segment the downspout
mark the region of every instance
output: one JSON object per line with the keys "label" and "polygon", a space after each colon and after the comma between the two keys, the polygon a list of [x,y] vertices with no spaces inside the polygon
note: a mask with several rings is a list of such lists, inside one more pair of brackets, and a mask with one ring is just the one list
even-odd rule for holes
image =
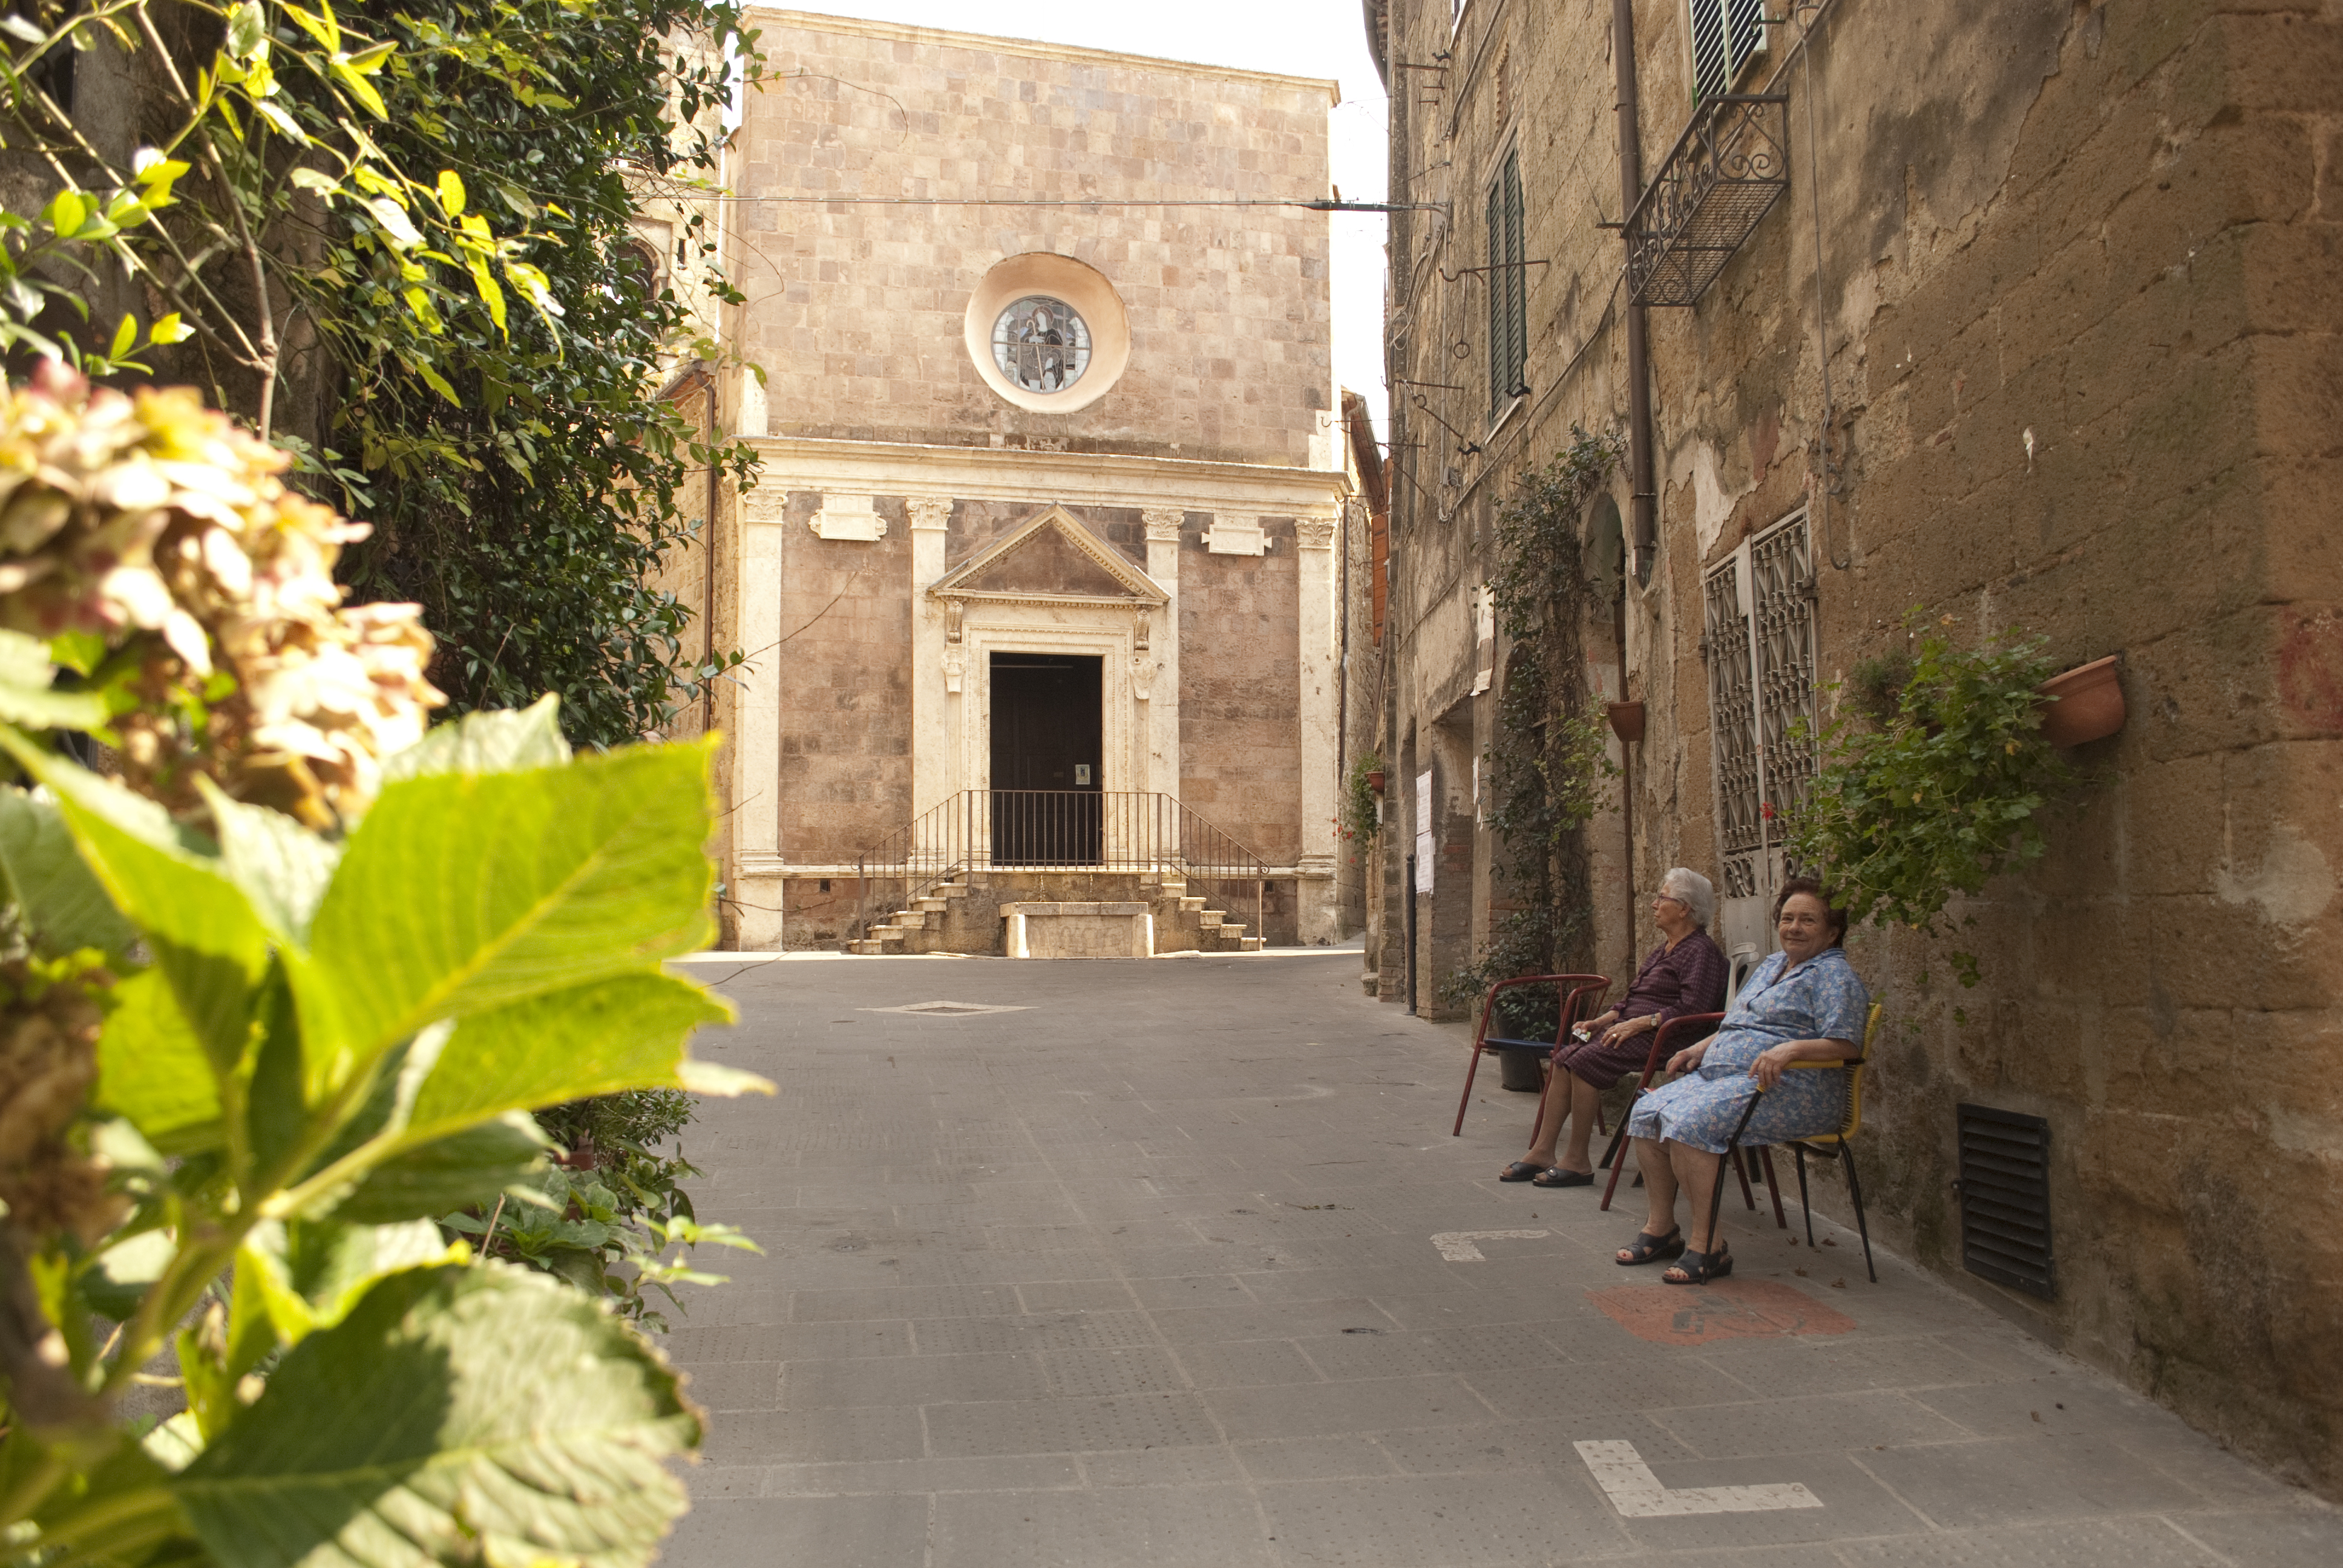
{"label": "downspout", "polygon": [[[1638,584],[1648,583],[1655,558],[1657,538],[1645,307],[1630,297],[1626,312],[1626,330],[1633,569]],[[1633,29],[1633,0],[1612,0],[1622,191],[1622,224],[1633,213],[1642,196],[1637,86]]]}
{"label": "downspout", "polygon": [[[719,438],[718,384],[712,374],[706,386],[707,435],[710,453],[708,467],[703,609],[704,671],[715,664],[718,551],[719,535],[718,512],[720,487],[720,465],[715,455]],[[707,682],[704,693],[703,737],[715,729],[715,682],[712,676],[703,676]]]}

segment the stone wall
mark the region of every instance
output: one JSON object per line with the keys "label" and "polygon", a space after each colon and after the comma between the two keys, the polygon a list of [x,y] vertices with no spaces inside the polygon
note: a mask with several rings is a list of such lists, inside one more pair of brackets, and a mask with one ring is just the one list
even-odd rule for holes
{"label": "stone wall", "polygon": [[1302,849],[1299,808],[1302,777],[1299,669],[1298,561],[1293,518],[1264,518],[1268,553],[1259,557],[1210,554],[1196,533],[1183,527],[1180,562],[1182,801],[1270,865],[1292,866]]}
{"label": "stone wall", "polygon": [[[1292,209],[1150,208],[1148,201],[1321,198],[1328,192],[1324,125],[1333,84],[885,24],[761,10],[749,14],[768,59],[766,85],[749,101],[737,170],[742,352],[766,367],[770,434],[970,445],[1038,439],[1071,450],[1139,451],[1241,461],[1331,467],[1332,409],[1324,215]],[[1023,412],[990,394],[962,350],[962,313],[973,286],[995,261],[1035,250],[1073,256],[1106,275],[1131,315],[1131,367],[1107,397],[1073,415]],[[781,201],[823,194],[1028,201],[1109,197],[1102,207],[870,206]]]}
{"label": "stone wall", "polygon": [[[2343,1200],[2343,908],[2335,881],[2343,859],[2343,565],[2327,481],[2338,411],[2338,205],[2330,165],[2343,133],[2343,14],[2316,0],[2036,1],[1978,10],[1841,0],[1773,35],[1744,87],[1788,93],[1791,186],[1694,308],[1650,314],[1660,544],[1652,579],[1625,595],[1625,694],[1649,709],[1634,769],[1635,884],[1648,890],[1669,864],[1717,865],[1701,578],[1745,538],[1805,508],[1816,548],[1817,674],[1825,683],[1898,642],[1910,607],[1966,638],[2005,629],[2043,635],[2062,665],[2121,654],[2129,724],[2077,756],[2087,781],[2053,814],[2049,859],[1963,908],[1986,980],[1971,993],[1949,985],[1941,947],[1865,930],[1851,952],[1887,1010],[1861,1148],[1875,1229],[1949,1280],[2301,1481],[2343,1493],[2343,1343],[2328,1328],[2343,1236],[2318,1221]],[[1394,220],[1394,354],[1413,381],[1485,388],[1485,298],[1460,268],[1483,264],[1480,184],[1513,146],[1528,188],[1529,398],[1496,422],[1479,391],[1395,407],[1393,445],[1418,466],[1393,491],[1395,735],[1448,714],[1472,667],[1456,626],[1489,548],[1475,518],[1513,472],[1564,446],[1571,427],[1615,428],[1628,407],[1619,244],[1614,85],[1605,10],[1475,0],[1453,39],[1448,5],[1393,0],[1387,58],[1453,57],[1438,85],[1394,105],[1396,200],[1451,202],[1456,221],[1412,214]],[[1955,1192],[1954,1107],[1971,1101],[2048,1120],[2056,1299],[2037,1302],[1963,1271]],[[1655,176],[1692,109],[1679,0],[1634,5],[1644,169]]]}

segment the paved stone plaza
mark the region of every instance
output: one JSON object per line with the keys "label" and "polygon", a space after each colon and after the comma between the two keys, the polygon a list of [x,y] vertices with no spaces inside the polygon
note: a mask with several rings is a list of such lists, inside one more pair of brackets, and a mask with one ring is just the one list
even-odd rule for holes
{"label": "paved stone plaza", "polygon": [[703,1215],[748,1228],[767,1256],[719,1258],[734,1282],[694,1294],[669,1345],[711,1416],[706,1462],[689,1475],[695,1503],[663,1559],[682,1568],[809,1563],[826,1568],[1226,1568],[1273,1564],[1396,1568],[1608,1562],[1761,1564],[2328,1564],[2343,1560],[2343,1514],[2228,1455],[2177,1421],[1887,1255],[1870,1285],[1851,1229],[1811,1251],[1727,1194],[1736,1275],[1702,1292],[1609,1261],[1640,1218],[1640,1193],[1597,1213],[1598,1190],[1539,1191],[1493,1179],[1523,1145],[1531,1105],[1484,1071],[1462,1139],[1448,1137],[1467,1036],[1360,996],[1356,950],[1127,961],[803,958],[694,967],[739,1002],[742,1025],[702,1040],[702,1054],[775,1079],[779,1099],[710,1103],[687,1149],[710,1173],[696,1191]]}

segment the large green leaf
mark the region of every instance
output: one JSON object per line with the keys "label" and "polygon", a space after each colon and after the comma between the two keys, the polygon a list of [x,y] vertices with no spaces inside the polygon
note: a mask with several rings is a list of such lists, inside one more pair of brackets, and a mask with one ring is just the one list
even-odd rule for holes
{"label": "large green leaf", "polygon": [[575,1563],[613,1568],[646,1563],[686,1500],[664,1462],[697,1444],[700,1425],[658,1353],[577,1292],[527,1271],[490,1264],[402,1271],[379,1282],[340,1325],[311,1334],[282,1359],[258,1402],[170,1483],[186,1514],[223,1568],[413,1568],[425,1564]]}
{"label": "large green leaf", "polygon": [[269,933],[284,942],[305,943],[312,917],[332,878],[339,858],[339,849],[282,812],[235,800],[205,778],[196,780],[219,833],[220,869],[245,893]]}
{"label": "large green leaf", "polygon": [[463,1208],[489,1203],[504,1190],[544,1171],[549,1141],[526,1112],[515,1111],[450,1135],[412,1147],[371,1168],[355,1190],[332,1209],[335,1219],[381,1225],[440,1215]]}
{"label": "large green leaf", "polygon": [[115,1007],[99,1036],[99,1073],[96,1100],[98,1108],[127,1118],[154,1147],[165,1154],[182,1155],[217,1146],[222,1140],[220,1092],[210,1062],[160,970],[149,970],[132,975],[114,989]]}
{"label": "large green leaf", "polygon": [[51,685],[56,673],[45,643],[22,632],[0,628],[0,719],[43,729],[62,728],[88,730],[103,727],[107,718],[106,700],[98,693],[58,691]]}
{"label": "large green leaf", "polygon": [[127,950],[136,934],[80,858],[57,804],[12,786],[0,789],[0,869],[34,938],[45,950],[61,953],[91,947],[111,954]]}
{"label": "large green leaf", "polygon": [[695,985],[659,972],[618,976],[473,1015],[459,1022],[422,1085],[407,1121],[410,1136],[438,1136],[505,1112],[629,1090],[680,1087],[686,1039],[698,1027],[730,1019],[729,1006]]}
{"label": "large green leaf", "polygon": [[430,1220],[382,1225],[264,1221],[247,1236],[237,1256],[237,1308],[243,1312],[247,1287],[286,1345],[297,1344],[308,1334],[340,1323],[377,1281],[395,1271],[462,1261],[463,1242],[448,1244]]}
{"label": "large green leaf", "polygon": [[439,1018],[459,1017],[649,966],[704,942],[712,871],[702,847],[710,826],[706,745],[640,747],[527,773],[428,775],[387,786],[355,835],[316,915],[309,958],[294,968],[315,1083],[329,1081]]}
{"label": "large green leaf", "polygon": [[191,1027],[217,1071],[233,1071],[247,1044],[249,993],[266,962],[266,935],[244,894],[223,874],[207,844],[178,826],[162,807],[63,758],[41,750],[15,731],[0,724],[0,745],[55,792],[81,857],[120,911],[142,930]]}
{"label": "large green leaf", "polygon": [[522,771],[562,766],[570,759],[571,750],[558,726],[558,697],[549,692],[525,709],[477,711],[433,729],[417,744],[384,760],[383,776],[386,783],[435,774],[461,773],[481,774]]}

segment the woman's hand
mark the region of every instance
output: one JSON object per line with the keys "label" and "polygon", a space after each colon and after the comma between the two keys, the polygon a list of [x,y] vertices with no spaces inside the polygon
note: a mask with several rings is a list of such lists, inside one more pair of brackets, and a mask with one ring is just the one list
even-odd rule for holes
{"label": "woman's hand", "polygon": [[[1636,1019],[1614,1022],[1602,1037],[1601,1043],[1607,1045],[1622,1044],[1652,1031],[1646,1025],[1655,1026],[1655,1015],[1644,1015]],[[1617,1017],[1615,1011],[1596,1022],[1600,1023]]]}
{"label": "woman's hand", "polygon": [[1784,1071],[1805,1056],[1798,1048],[1801,1042],[1786,1042],[1769,1049],[1755,1059],[1752,1070],[1762,1089],[1770,1091],[1777,1085]]}
{"label": "woman's hand", "polygon": [[1674,1075],[1696,1070],[1704,1060],[1708,1041],[1702,1041],[1677,1052],[1667,1063],[1667,1070]]}

